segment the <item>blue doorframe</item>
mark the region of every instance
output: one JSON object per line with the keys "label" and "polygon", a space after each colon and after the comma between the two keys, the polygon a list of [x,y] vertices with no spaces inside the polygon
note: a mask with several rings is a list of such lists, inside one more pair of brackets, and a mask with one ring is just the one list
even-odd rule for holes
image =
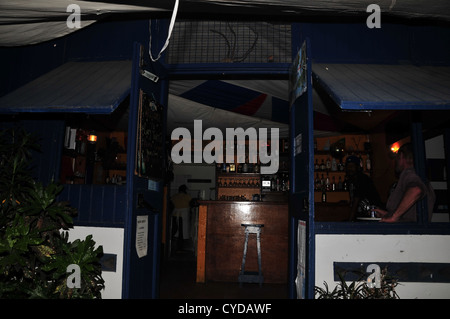
{"label": "blue doorframe", "polygon": [[[150,62],[146,49],[140,43],[135,43],[133,53],[132,78],[130,98],[129,124],[127,154],[127,194],[128,210],[125,218],[123,287],[122,298],[157,298],[159,289],[160,246],[161,240],[161,219],[163,207],[163,199],[164,176],[153,179],[136,175],[136,155],[138,147],[137,142],[139,132],[138,123],[139,115],[140,93],[145,94],[163,106],[163,124],[162,131],[165,132],[168,91],[168,84],[164,68],[157,63]],[[138,216],[148,216],[148,242],[147,255],[138,257],[136,247],[136,226]],[[154,74],[158,72],[159,80],[155,82],[141,75],[144,70]],[[162,153],[165,157],[165,134],[162,134],[163,139],[162,143],[163,147]]]}
{"label": "blue doorframe", "polygon": [[[313,138],[313,118],[312,95],[310,48],[309,39],[306,39],[299,51],[298,55],[302,57],[298,63],[294,62],[291,74],[291,95],[298,88],[296,78],[303,78],[306,88],[300,95],[291,97],[290,120],[291,170],[291,184],[289,202],[289,271],[288,286],[290,298],[305,298],[312,299],[314,295],[314,262],[315,258],[314,221],[313,164],[314,159]],[[302,76],[298,76],[301,72]]]}
{"label": "blue doorframe", "polygon": [[[286,63],[247,63],[243,64],[223,63],[187,64],[164,64],[164,53],[161,58],[161,63],[151,65],[154,69],[154,73],[160,77],[160,88],[155,90],[162,94],[157,97],[163,105],[167,105],[168,97],[168,84],[170,80],[191,78],[211,78],[252,76],[252,77],[288,79],[289,73],[289,69],[290,65]],[[156,43],[152,49],[152,54],[156,55],[159,48],[163,46],[165,40],[167,35],[164,30],[168,29],[168,20],[158,20],[152,23],[152,29],[155,35],[152,39],[152,43]],[[132,254],[134,247],[132,232],[134,231],[132,207],[131,207],[126,224],[126,237],[125,241],[128,251],[125,253]],[[135,64],[133,64],[133,76],[131,105],[136,105],[136,101],[133,100],[133,93],[139,85],[142,76],[140,76]],[[124,277],[124,298],[132,297],[128,287],[132,284],[132,280]],[[310,150],[305,150],[304,154],[310,156],[312,164],[313,152],[312,134],[304,133],[312,140],[306,144]],[[310,118],[309,123],[311,123],[310,128],[312,131],[312,92],[309,88],[308,99],[308,104],[311,108],[307,113]],[[309,194],[308,188],[304,188],[311,204],[310,210],[314,208],[313,193]],[[129,264],[125,266],[124,275],[129,276],[129,271],[133,271],[133,266]],[[311,88],[311,72],[309,73],[308,79],[309,83],[307,87]],[[135,137],[129,136],[129,144],[134,143]],[[155,256],[154,263],[159,265],[160,260]],[[136,189],[130,189],[129,195],[136,193]],[[133,61],[137,61],[136,47],[134,55]],[[124,256],[128,263],[130,263],[129,256]],[[165,76],[161,80],[161,73]],[[290,204],[298,204],[295,202],[290,202]],[[129,162],[135,161],[130,158]],[[299,119],[304,115],[300,114]],[[298,41],[293,38],[293,42]],[[312,69],[309,65],[308,70]],[[299,127],[303,124],[298,123]],[[135,187],[136,183],[134,185],[129,187]],[[299,102],[301,106],[303,102]],[[132,174],[132,170],[128,171]],[[157,230],[160,232],[161,228]]]}

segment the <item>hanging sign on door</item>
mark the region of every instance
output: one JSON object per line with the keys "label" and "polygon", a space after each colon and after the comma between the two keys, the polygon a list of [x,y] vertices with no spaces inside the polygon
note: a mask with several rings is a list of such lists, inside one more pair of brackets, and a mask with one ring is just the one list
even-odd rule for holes
{"label": "hanging sign on door", "polygon": [[144,216],[137,216],[136,225],[136,249],[138,257],[141,258],[147,255],[148,239],[148,216],[146,215]]}

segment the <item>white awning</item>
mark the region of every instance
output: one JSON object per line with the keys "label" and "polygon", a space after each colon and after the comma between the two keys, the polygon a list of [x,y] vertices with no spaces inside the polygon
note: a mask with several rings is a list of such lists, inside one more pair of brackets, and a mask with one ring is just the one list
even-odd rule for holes
{"label": "white awning", "polygon": [[68,62],[0,98],[0,113],[43,112],[75,112],[97,114],[108,114],[114,111],[125,98],[129,95],[131,86],[131,61],[96,61],[94,62]]}
{"label": "white awning", "polygon": [[[159,0],[105,0],[101,1],[65,0],[9,0],[0,2],[0,46],[15,46],[33,44],[51,40],[71,33],[80,29],[67,27],[66,23],[72,13],[68,7],[71,3],[80,7],[81,29],[104,18],[114,16],[121,18],[125,15],[137,14],[146,15],[150,18],[156,13],[170,16],[173,11],[175,1]],[[307,16],[340,17],[368,16],[367,8],[372,2],[368,0],[225,0],[180,0],[179,14],[196,14],[207,17],[223,14],[238,16],[254,17],[259,15],[277,17],[282,20],[286,17],[301,18]],[[380,6],[383,17],[449,21],[450,17],[450,0],[404,0],[400,1],[386,0],[374,2]]]}
{"label": "white awning", "polygon": [[366,64],[313,64],[313,77],[333,99],[341,109],[350,110],[374,110],[378,109],[391,110],[437,110],[450,109],[450,67],[438,66],[390,65]]}

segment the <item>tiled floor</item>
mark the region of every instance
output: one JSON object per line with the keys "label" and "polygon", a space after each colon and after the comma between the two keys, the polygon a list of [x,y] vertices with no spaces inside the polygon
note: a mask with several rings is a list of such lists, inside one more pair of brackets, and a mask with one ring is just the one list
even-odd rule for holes
{"label": "tiled floor", "polygon": [[160,287],[160,298],[163,299],[288,299],[287,285],[283,284],[264,284],[260,286],[257,284],[242,284],[241,286],[236,282],[227,283],[225,282],[218,282],[196,283],[196,257],[192,251],[187,250],[183,251],[174,252],[167,262],[162,262],[161,268]]}

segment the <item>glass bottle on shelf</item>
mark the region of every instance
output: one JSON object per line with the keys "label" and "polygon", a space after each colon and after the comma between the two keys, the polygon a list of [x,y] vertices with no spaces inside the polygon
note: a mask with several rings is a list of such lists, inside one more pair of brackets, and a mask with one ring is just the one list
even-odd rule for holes
{"label": "glass bottle on shelf", "polygon": [[324,159],[322,159],[321,162],[320,166],[320,170],[324,171],[326,167],[325,164]]}
{"label": "glass bottle on shelf", "polygon": [[367,171],[370,171],[371,169],[371,163],[370,156],[368,153],[366,161],[366,167]]}
{"label": "glass bottle on shelf", "polygon": [[348,190],[348,184],[347,177],[344,178],[343,186],[343,190],[346,191]]}
{"label": "glass bottle on shelf", "polygon": [[333,158],[331,162],[331,171],[335,171],[339,170],[337,168],[337,162],[335,158]]}
{"label": "glass bottle on shelf", "polygon": [[329,157],[327,157],[326,164],[326,169],[328,172],[331,168],[331,161]]}
{"label": "glass bottle on shelf", "polygon": [[323,189],[322,192],[322,196],[321,198],[322,202],[327,202],[327,195],[325,189]]}
{"label": "glass bottle on shelf", "polygon": [[338,166],[339,171],[344,171],[345,167],[345,166],[342,161],[342,160],[341,158]]}

